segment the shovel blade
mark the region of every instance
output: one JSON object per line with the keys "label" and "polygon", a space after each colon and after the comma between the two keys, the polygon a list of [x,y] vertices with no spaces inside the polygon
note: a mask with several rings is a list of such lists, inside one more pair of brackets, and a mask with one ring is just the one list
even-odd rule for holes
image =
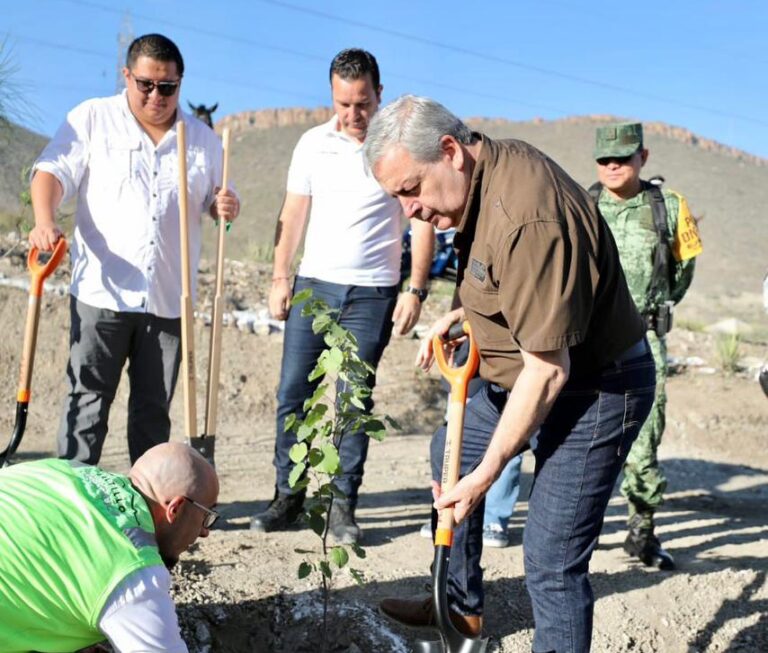
{"label": "shovel blade", "polygon": [[200,436],[189,438],[188,442],[189,446],[202,455],[211,465],[215,467],[214,457],[215,447],[215,438],[212,436]]}

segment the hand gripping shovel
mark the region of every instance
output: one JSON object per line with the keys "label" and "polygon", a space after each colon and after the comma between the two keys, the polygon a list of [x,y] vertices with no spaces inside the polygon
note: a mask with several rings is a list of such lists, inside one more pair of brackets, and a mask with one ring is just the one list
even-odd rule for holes
{"label": "hand gripping shovel", "polygon": [[[225,220],[220,219],[218,229],[217,262],[211,336],[209,351],[209,366],[206,391],[205,431],[201,436],[197,436],[196,391],[194,336],[194,316],[191,292],[191,276],[189,254],[187,197],[186,139],[184,121],[178,121],[177,126],[177,145],[179,160],[179,195],[182,289],[181,306],[182,366],[185,414],[185,432],[189,445],[201,454],[213,465],[214,461],[219,377],[221,353],[221,336],[223,324],[223,277]],[[222,188],[228,188],[228,158],[230,142],[230,129],[225,127],[223,134],[223,171]]]}
{"label": "hand gripping shovel", "polygon": [[40,302],[43,290],[44,280],[51,275],[63,258],[67,250],[67,241],[62,236],[56,243],[49,259],[44,264],[39,261],[39,250],[35,247],[30,248],[28,256],[28,267],[30,274],[30,283],[28,307],[20,369],[19,384],[17,394],[17,403],[14,429],[9,443],[6,449],[0,453],[0,467],[8,466],[10,458],[15,452],[21,442],[25,429],[31,392],[31,382],[38,329],[40,312]]}
{"label": "hand gripping shovel", "polygon": [[[445,340],[453,340],[466,334],[469,338],[470,349],[467,360],[462,367],[451,367],[446,359],[442,340],[437,335],[433,341],[433,348],[438,367],[451,388],[449,401],[447,430],[444,454],[441,487],[444,492],[455,486],[459,478],[464,416],[468,386],[478,367],[479,357],[468,322],[451,327]],[[447,575],[453,536],[453,508],[446,508],[439,512],[435,541],[433,568],[433,600],[435,618],[441,639],[434,641],[417,640],[415,653],[485,653],[488,639],[470,638],[457,631],[451,620],[447,599]]]}

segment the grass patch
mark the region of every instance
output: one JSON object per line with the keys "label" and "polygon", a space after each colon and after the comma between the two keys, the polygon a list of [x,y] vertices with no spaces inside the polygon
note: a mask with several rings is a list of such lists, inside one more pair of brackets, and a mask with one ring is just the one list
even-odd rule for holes
{"label": "grass patch", "polygon": [[716,343],[716,350],[721,369],[727,374],[733,374],[739,370],[738,364],[741,354],[740,338],[738,334],[722,334],[718,336]]}

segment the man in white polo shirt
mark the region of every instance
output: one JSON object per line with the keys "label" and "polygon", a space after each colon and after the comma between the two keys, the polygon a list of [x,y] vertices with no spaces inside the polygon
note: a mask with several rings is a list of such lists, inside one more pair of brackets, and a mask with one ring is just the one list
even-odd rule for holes
{"label": "man in white polo shirt", "polygon": [[180,364],[180,308],[181,286],[176,121],[183,118],[187,132],[187,148],[191,267],[197,271],[200,246],[201,216],[207,210],[213,217],[232,221],[239,213],[239,202],[232,190],[220,190],[222,149],[218,137],[205,124],[179,110],[178,102],[184,66],[178,47],[163,35],[151,34],[136,38],[128,50],[124,73],[127,89],[117,96],[88,100],[73,109],[34,165],[31,188],[35,225],[29,236],[30,244],[48,251],[62,235],[54,216],[61,202],[77,198],[72,248],[70,359],[67,371],[69,391],[59,433],[59,456],[91,464],[98,463],[107,431],[108,415],[126,359],[130,384],[127,432],[130,458],[133,462],[154,445],[168,440],[170,431],[169,409]]}
{"label": "man in white polo shirt", "polygon": [[[413,225],[413,251],[410,284],[406,292],[399,294],[401,209],[399,203],[384,192],[365,165],[361,151],[369,121],[379,106],[382,90],[377,62],[371,54],[357,48],[341,51],[330,64],[330,80],[335,114],[331,120],[306,132],[296,145],[288,174],[287,191],[276,229],[273,277],[269,300],[270,311],[276,319],[287,319],[278,400],[275,453],[276,483],[275,496],[268,509],[252,518],[251,529],[264,532],[284,529],[297,519],[303,505],[304,493],[293,493],[287,480],[293,466],[288,453],[297,438],[284,428],[285,417],[293,413],[303,416],[303,403],[319,383],[306,380],[326,343],[311,331],[311,319],[301,317],[299,309],[289,310],[293,294],[306,288],[339,312],[340,323],[357,337],[360,357],[376,367],[393,331],[403,335],[412,329],[419,317],[421,303],[427,296],[426,284],[433,251],[434,237],[432,226],[416,220]],[[337,484],[347,497],[335,501],[330,520],[331,533],[338,542],[357,542],[361,534],[354,517],[368,446],[368,436],[354,431],[343,436],[339,452],[343,474]],[[297,278],[292,282],[291,267],[307,224],[303,256]],[[371,411],[374,402],[368,400],[366,410]]]}

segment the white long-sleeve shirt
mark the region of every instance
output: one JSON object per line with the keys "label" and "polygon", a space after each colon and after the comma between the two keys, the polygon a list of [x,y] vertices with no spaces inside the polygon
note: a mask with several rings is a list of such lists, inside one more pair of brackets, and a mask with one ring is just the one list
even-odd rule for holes
{"label": "white long-sleeve shirt", "polygon": [[171,580],[169,573],[164,567],[154,566],[143,568],[130,574],[114,589],[107,600],[99,618],[99,629],[106,635],[116,653],[187,653],[188,649],[181,637],[174,603],[169,595]]}
{"label": "white long-sleeve shirt", "polygon": [[[74,237],[71,246],[72,268],[71,293],[81,301],[94,307],[127,312],[147,312],[166,319],[180,317],[181,275],[180,235],[179,230],[177,132],[175,124],[156,146],[132,115],[124,92],[113,97],[92,99],[75,107],[36,161],[32,171],[42,170],[56,176],[64,190],[64,201],[77,197]],[[202,215],[214,202],[214,188],[221,183],[222,145],[216,134],[200,121],[177,109],[186,126],[187,147],[189,244],[193,297],[199,259]]]}

